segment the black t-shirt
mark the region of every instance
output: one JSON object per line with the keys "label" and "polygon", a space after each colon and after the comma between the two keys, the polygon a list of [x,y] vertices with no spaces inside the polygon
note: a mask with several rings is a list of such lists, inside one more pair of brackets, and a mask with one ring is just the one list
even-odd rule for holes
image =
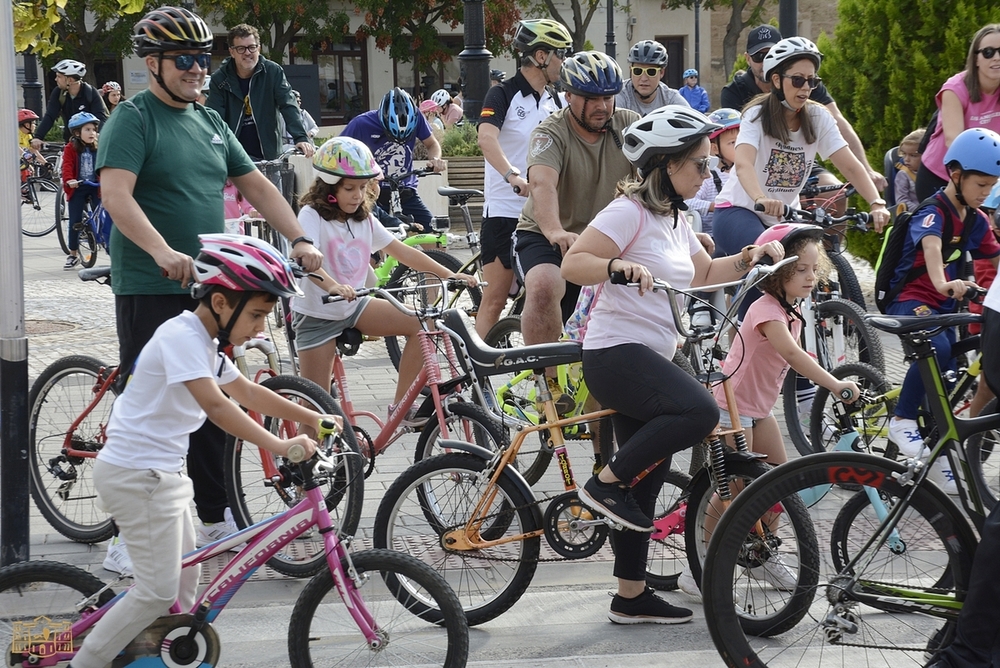
{"label": "black t-shirt", "polygon": [[[745,105],[756,96],[764,92],[758,86],[755,78],[750,70],[742,70],[735,75],[732,81],[723,88],[721,94],[721,107],[742,110]],[[810,99],[825,106],[835,101],[821,82],[818,87],[812,90]]]}
{"label": "black t-shirt", "polygon": [[263,160],[263,152],[260,141],[249,95],[251,78],[238,78],[244,101],[244,110],[236,133],[240,143],[252,160],[258,161]]}

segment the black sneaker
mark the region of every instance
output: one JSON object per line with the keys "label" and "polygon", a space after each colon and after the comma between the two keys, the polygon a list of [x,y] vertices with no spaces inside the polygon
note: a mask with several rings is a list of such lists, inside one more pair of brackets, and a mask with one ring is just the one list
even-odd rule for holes
{"label": "black sneaker", "polygon": [[628,599],[616,594],[613,598],[608,616],[609,620],[618,624],[641,624],[645,623],[662,624],[676,624],[688,622],[692,619],[693,615],[691,610],[672,605],[654,594],[653,590],[647,587],[644,592],[637,597]]}
{"label": "black sneaker", "polygon": [[66,259],[64,266],[64,270],[69,270],[75,267],[80,261],[78,256],[70,255]]}
{"label": "black sneaker", "polygon": [[578,489],[578,494],[581,501],[590,508],[597,511],[626,528],[640,532],[650,532],[654,531],[653,523],[639,508],[629,489],[617,483],[602,483],[597,476],[593,476],[582,488]]}

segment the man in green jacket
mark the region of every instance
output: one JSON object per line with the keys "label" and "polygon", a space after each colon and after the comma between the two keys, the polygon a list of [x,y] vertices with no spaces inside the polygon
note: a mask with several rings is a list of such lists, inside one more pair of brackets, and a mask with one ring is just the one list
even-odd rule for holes
{"label": "man in green jacket", "polygon": [[314,147],[302,125],[300,111],[280,65],[261,56],[259,33],[255,27],[240,23],[228,32],[229,56],[212,76],[207,106],[217,111],[237,137],[243,147],[253,160],[272,160],[280,155],[282,146],[276,114],[281,113],[288,131],[297,147],[308,157],[312,156]]}

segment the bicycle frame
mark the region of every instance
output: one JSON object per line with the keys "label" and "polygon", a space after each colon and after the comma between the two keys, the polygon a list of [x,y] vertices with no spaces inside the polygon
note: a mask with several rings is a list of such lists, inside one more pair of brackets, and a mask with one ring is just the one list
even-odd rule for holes
{"label": "bicycle frame", "polygon": [[[248,543],[212,581],[197,598],[191,610],[185,612],[176,601],[170,608],[170,614],[191,613],[199,622],[212,623],[236,593],[258,569],[290,542],[316,525],[324,539],[328,565],[338,592],[368,643],[376,648],[382,641],[375,623],[355,585],[357,581],[345,543],[339,539],[319,486],[307,485],[305,497],[293,507],[280,514],[184,555],[181,568],[188,568],[202,563],[243,542]],[[92,627],[124,596],[124,591],[97,610],[84,616],[70,627],[68,636],[60,639],[70,643]],[[33,665],[49,666],[72,660],[76,651],[61,651],[37,660]],[[81,608],[91,605],[105,591],[106,587],[80,603]],[[341,560],[347,560],[346,570]],[[24,648],[22,652],[29,653],[30,648]]]}

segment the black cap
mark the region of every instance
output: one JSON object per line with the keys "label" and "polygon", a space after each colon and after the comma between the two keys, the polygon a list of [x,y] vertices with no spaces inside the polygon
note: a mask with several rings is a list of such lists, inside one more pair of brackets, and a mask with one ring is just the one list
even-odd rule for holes
{"label": "black cap", "polygon": [[753,55],[762,49],[771,47],[781,40],[782,36],[778,29],[769,25],[762,25],[752,29],[748,35],[746,52],[750,55]]}

